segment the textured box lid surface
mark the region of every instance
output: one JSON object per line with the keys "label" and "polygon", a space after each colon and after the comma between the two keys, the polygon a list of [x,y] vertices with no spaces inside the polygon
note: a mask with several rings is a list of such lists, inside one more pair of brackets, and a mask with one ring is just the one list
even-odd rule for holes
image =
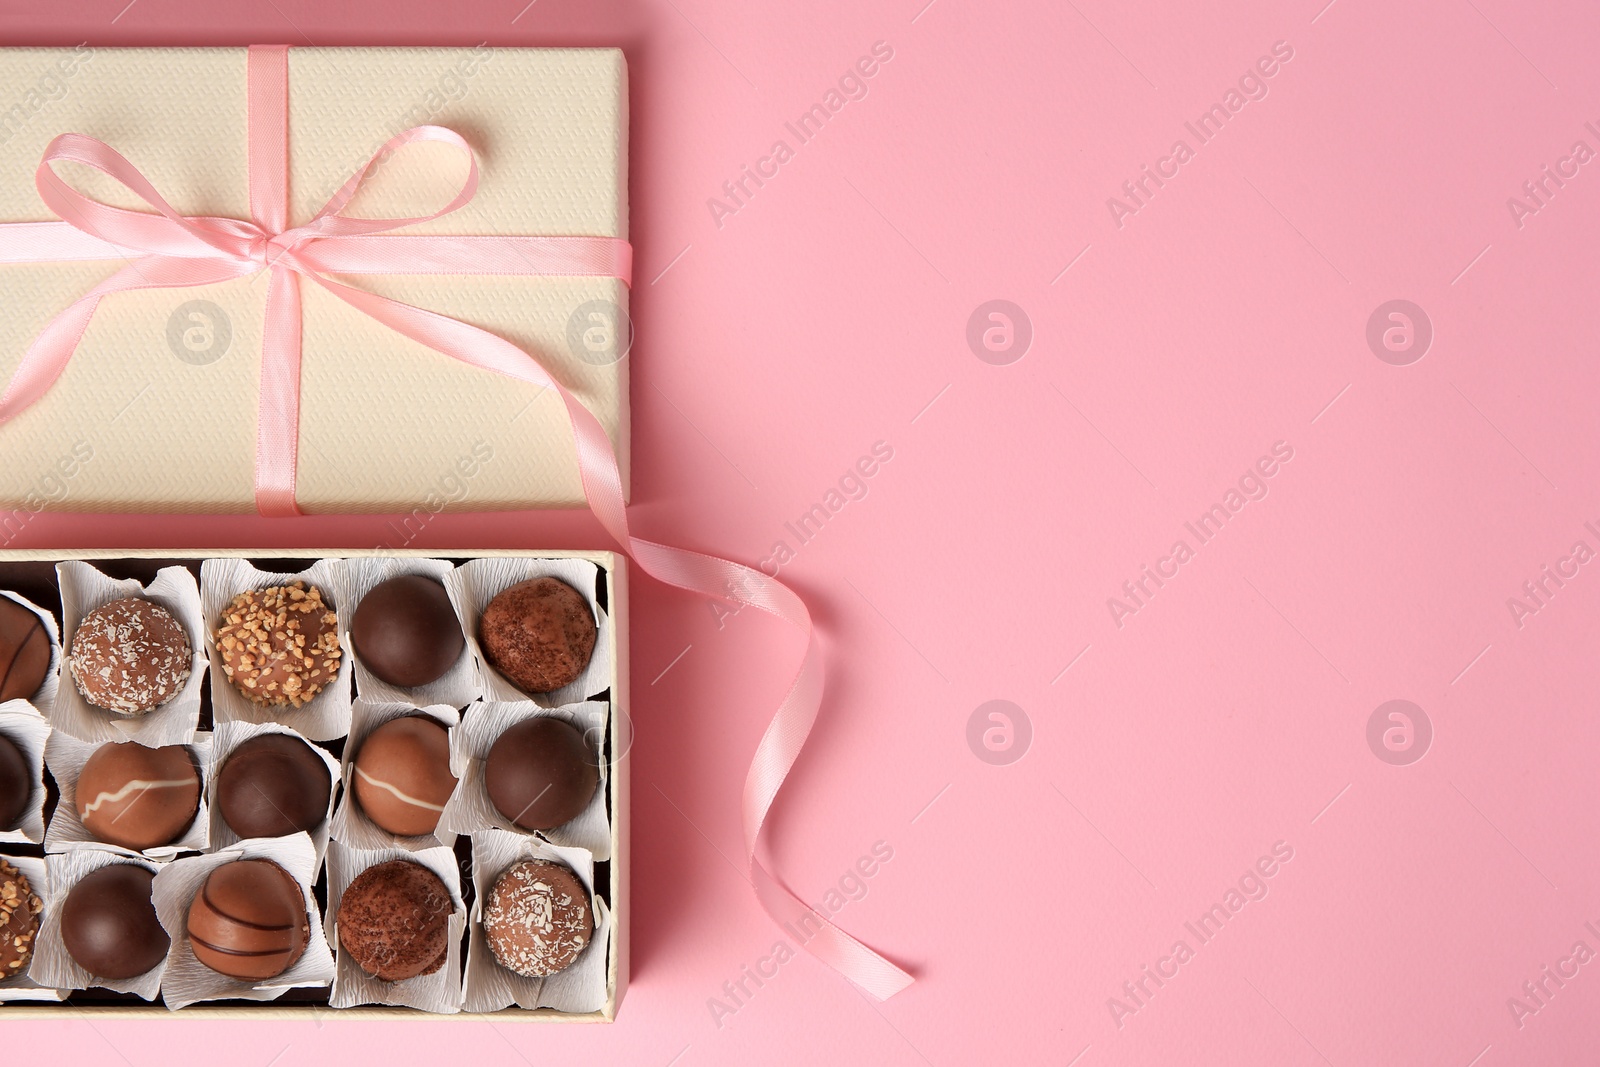
{"label": "textured box lid surface", "polygon": [[[462,133],[478,154],[481,181],[475,199],[451,215],[398,233],[627,236],[626,67],[615,49],[480,48],[292,48],[289,53],[290,225],[305,223],[388,138],[410,126],[435,123]],[[253,511],[253,469],[265,280],[258,275],[219,285],[118,294],[103,300],[69,367],[45,398],[0,430],[0,504],[27,509]],[[395,333],[305,281],[298,499],[306,512],[583,506],[583,495],[565,411],[558,396],[451,360]],[[127,157],[180,213],[248,218],[244,49],[84,49],[0,49],[0,101],[19,104],[0,114],[0,221],[51,220],[34,187],[34,172],[50,139],[69,130],[102,139]],[[597,416],[613,440],[626,481],[628,448],[627,361],[594,366],[568,348],[568,318],[584,303],[602,299],[626,311],[627,287],[613,279],[419,275],[340,277],[346,283],[471,322],[511,340],[535,356]],[[0,373],[9,377],[34,337],[55,314],[124,264],[117,262],[0,265],[7,314],[0,317]],[[380,166],[348,213],[381,218],[430,213],[449,201],[465,170],[459,155],[443,145],[408,146]],[[230,339],[193,361],[178,357],[168,326],[189,322],[178,309],[196,299],[219,307]],[[131,193],[88,168],[63,164],[62,177],[103,203],[148,210]]]}

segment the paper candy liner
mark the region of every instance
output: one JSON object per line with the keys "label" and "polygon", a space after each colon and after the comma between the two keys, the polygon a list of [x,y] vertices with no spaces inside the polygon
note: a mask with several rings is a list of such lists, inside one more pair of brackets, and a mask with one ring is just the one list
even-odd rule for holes
{"label": "paper candy liner", "polygon": [[50,642],[51,650],[50,662],[45,677],[38,690],[27,699],[48,721],[51,717],[61,683],[61,672],[64,668],[61,647],[60,631],[53,614],[10,590],[0,590],[0,596],[28,609],[40,618]]}
{"label": "paper candy liner", "polygon": [[[211,854],[181,858],[164,866],[157,875],[153,893],[158,916],[172,940],[161,990],[166,1006],[173,1011],[196,1002],[221,999],[275,1000],[290,988],[329,985],[336,971],[333,956],[322,930],[322,917],[311,889],[317,863],[316,850],[309,836],[303,833],[281,838],[249,839]],[[186,930],[187,913],[194,897],[215,867],[241,859],[266,859],[279,865],[301,884],[310,926],[308,943],[300,959],[285,973],[258,983],[230,978],[208,968],[195,957]]]}
{"label": "paper candy liner", "polygon": [[156,873],[162,868],[159,863],[120,851],[86,848],[47,857],[49,892],[45,899],[45,909],[34,959],[28,976],[40,984],[63,990],[76,990],[94,987],[135,994],[150,1002],[157,997],[166,964],[166,957],[148,972],[130,979],[112,980],[94,975],[76,962],[67,951],[61,936],[61,909],[70,890],[81,880],[98,869],[119,864],[131,864]]}
{"label": "paper candy liner", "polygon": [[[495,828],[520,837],[535,836],[557,845],[585,849],[599,862],[610,859],[611,836],[606,804],[609,771],[602,754],[609,706],[601,700],[555,708],[543,708],[524,700],[517,703],[481,703],[468,708],[461,725],[452,733],[451,766],[459,782],[441,817],[440,826],[464,835]],[[569,822],[548,831],[528,831],[516,826],[495,808],[489,796],[485,777],[487,757],[496,740],[510,727],[525,720],[540,717],[553,717],[571,724],[581,732],[599,769],[599,781],[594,795],[583,812]]]}
{"label": "paper candy liner", "polygon": [[420,575],[444,583],[455,566],[444,560],[417,558],[376,558],[361,557],[341,560],[335,576],[340,614],[341,643],[354,662],[357,696],[373,703],[404,703],[416,706],[446,704],[458,709],[480,698],[482,694],[471,644],[465,645],[456,662],[446,674],[428,685],[411,688],[395,686],[381,680],[370,672],[357,654],[349,635],[356,608],[367,593],[385,580],[402,575]]}
{"label": "paper candy liner", "polygon": [[34,976],[33,969],[38,960],[45,929],[52,912],[49,894],[50,878],[45,860],[29,856],[0,855],[28,879],[34,894],[39,897],[45,908],[40,915],[41,923],[33,943],[33,952],[27,969],[0,980],[0,1002],[13,1001],[60,1001],[65,999],[69,991],[67,987],[57,986]]}
{"label": "paper candy liner", "polygon": [[[609,687],[613,654],[613,633],[608,614],[599,607],[596,596],[600,567],[585,559],[494,558],[471,559],[450,572],[445,581],[457,614],[464,624],[468,646],[474,660],[479,688],[485,700],[504,702],[530,701],[544,707],[556,707],[593,698]],[[539,577],[558,578],[586,597],[597,622],[597,638],[592,658],[578,679],[566,687],[544,694],[525,693],[489,666],[477,638],[478,622],[484,609],[496,595],[513,585]]]}
{"label": "paper candy liner", "polygon": [[114,852],[124,856],[163,861],[183,852],[205,850],[210,842],[207,802],[208,772],[211,760],[212,734],[199,731],[186,746],[194,760],[200,778],[201,792],[198,811],[188,829],[178,841],[138,852],[101,841],[85,828],[79,816],[76,803],[77,781],[84,765],[101,744],[85,742],[57,731],[51,733],[45,747],[45,760],[60,790],[60,798],[55,808],[44,839],[45,851],[55,853],[90,848]]}
{"label": "paper candy liner", "polygon": [[190,676],[181,691],[166,703],[143,715],[125,716],[90,704],[79,690],[64,660],[60,668],[62,677],[49,716],[52,727],[87,742],[136,741],[151,747],[188,743],[197,729],[206,668],[205,633],[199,590],[192,573],[182,566],[163,567],[148,587],[134,580],[113,580],[85,562],[71,560],[59,562],[56,567],[62,603],[66,649],[83,617],[99,606],[125,597],[143,597],[170,611],[190,640],[192,659]]}
{"label": "paper candy liner", "polygon": [[[215,802],[215,792],[218,775],[232,752],[245,742],[255,737],[267,734],[285,734],[307,740],[290,728],[277,723],[249,723],[236,721],[220,723],[212,734],[207,772],[205,797],[209,810],[209,846],[214,850],[236,845],[241,839],[224,820]],[[313,752],[320,756],[329,770],[330,784],[328,807],[322,822],[309,833],[316,852],[317,870],[319,872],[327,850],[330,834],[330,825],[339,778],[339,764],[331,753],[315,743],[307,741]]]}
{"label": "paper candy liner", "polygon": [[[574,1013],[596,1012],[604,1006],[607,994],[607,962],[611,917],[606,902],[594,894],[593,858],[586,850],[552,845],[525,835],[488,830],[473,835],[472,846],[475,899],[471,914],[471,930],[464,990],[464,1010],[468,1012],[493,1012],[515,1004],[523,1009],[548,1008]],[[527,978],[502,967],[493,956],[482,928],[483,912],[491,887],[502,872],[521,860],[542,860],[560,863],[572,869],[590,893],[594,906],[595,924],[591,941],[570,967],[547,978]]]}
{"label": "paper candy liner", "polygon": [[338,673],[314,698],[301,707],[262,707],[247,700],[227,677],[213,636],[221,624],[223,612],[236,595],[248,590],[287,585],[298,579],[322,590],[324,602],[339,614],[339,630],[346,626],[343,604],[336,599],[339,595],[336,574],[340,560],[321,559],[306,571],[290,574],[261,571],[242,558],[212,558],[202,562],[201,583],[205,644],[212,667],[211,691],[214,722],[278,722],[315,741],[329,741],[345,735],[349,731],[351,657],[341,641],[342,654]]}
{"label": "paper candy liner", "polygon": [[335,839],[350,849],[416,851],[453,845],[457,835],[444,827],[442,814],[439,829],[433,834],[410,837],[397,836],[378,826],[364,813],[356,799],[353,786],[354,760],[367,736],[380,726],[395,719],[415,715],[422,715],[435,721],[450,731],[452,752],[454,735],[460,721],[460,714],[453,706],[441,705],[418,708],[406,703],[372,703],[358,698],[353,704],[350,732],[345,744],[340,769],[340,778],[343,788],[339,805],[333,815],[332,830]]}
{"label": "paper candy liner", "polygon": [[31,789],[26,807],[15,828],[0,831],[0,842],[43,842],[45,834],[44,811],[46,792],[43,779],[46,743],[52,732],[48,722],[30,702],[18,699],[0,703],[0,734],[15,744],[29,769]]}
{"label": "paper candy liner", "polygon": [[[461,944],[468,917],[461,893],[460,871],[452,848],[440,846],[413,851],[400,848],[373,850],[350,849],[335,841],[328,856],[328,912],[324,920],[326,940],[335,947],[336,969],[329,1004],[334,1009],[366,1004],[402,1006],[440,1014],[458,1014],[462,1004]],[[338,907],[344,891],[363,870],[396,859],[416,862],[435,872],[448,887],[454,907],[448,928],[449,948],[445,964],[435,973],[397,982],[382,981],[364,972],[339,945],[337,930]]]}

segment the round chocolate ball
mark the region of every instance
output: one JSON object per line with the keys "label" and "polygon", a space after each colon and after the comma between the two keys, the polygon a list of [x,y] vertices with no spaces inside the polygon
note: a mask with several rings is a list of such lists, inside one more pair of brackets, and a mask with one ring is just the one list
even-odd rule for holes
{"label": "round chocolate ball", "polygon": [[448,888],[432,870],[410,860],[391,860],[363,870],[343,892],[336,914],[338,944],[365,973],[385,981],[400,981],[437,972],[447,960],[449,945],[449,923],[454,907]]}
{"label": "round chocolate ball", "polygon": [[263,707],[302,707],[337,679],[342,653],[339,642],[337,613],[324,602],[322,590],[298,580],[288,585],[248,590],[235,595],[227,607],[214,637],[225,676],[248,701]]}
{"label": "round chocolate ball", "polygon": [[283,868],[265,859],[240,859],[213,869],[191,903],[185,927],[195,956],[202,964],[224,975],[246,981],[258,981],[276,977],[291,968],[301,957],[311,934],[303,889]]}
{"label": "round chocolate ball", "polygon": [[575,682],[590,661],[596,644],[597,624],[589,604],[577,590],[554,578],[542,577],[512,585],[490,600],[479,621],[479,640],[487,662],[520,689],[532,693],[549,693]]}
{"label": "round chocolate ball", "polygon": [[140,976],[158,965],[166,954],[171,940],[159,922],[151,896],[154,873],[142,867],[125,863],[101,867],[89,873],[72,887],[62,904],[60,934],[64,945],[72,959],[97,978],[118,981]]}
{"label": "round chocolate ball", "polygon": [[74,790],[77,813],[85,828],[99,840],[137,851],[171,843],[183,836],[197,813],[201,790],[200,776],[190,751],[180,744],[151,749],[134,742],[104,744],[92,753],[81,770]]}
{"label": "round chocolate ball", "polygon": [[25,813],[30,799],[33,794],[33,772],[19,746],[8,738],[0,734],[0,829],[14,829]]}
{"label": "round chocolate ball", "polygon": [[449,735],[445,727],[425,716],[407,716],[385,722],[365,738],[356,754],[351,782],[356,801],[369,819],[383,830],[401,837],[432,834],[457,781],[449,767]]}
{"label": "round chocolate ball", "polygon": [[324,760],[303,739],[289,734],[269,733],[251,738],[232,750],[217,776],[215,794],[218,811],[226,825],[242,838],[277,837],[315,829],[325,819],[332,786],[331,774]]}
{"label": "round chocolate ball", "polygon": [[576,728],[552,716],[540,716],[524,720],[506,730],[492,745],[485,766],[486,787],[494,807],[507,819],[526,830],[547,830],[562,825],[580,814],[589,805],[599,783],[598,761]]}
{"label": "round chocolate ball", "polygon": [[49,670],[51,655],[51,640],[39,615],[11,599],[0,597],[0,701],[30,698],[40,689]]}
{"label": "round chocolate ball", "polygon": [[148,713],[178,695],[191,675],[192,657],[190,641],[178,621],[165,607],[143,598],[124,598],[99,606],[82,618],[71,638],[67,660],[70,672],[80,692],[92,705],[131,717]]}
{"label": "round chocolate ball", "polygon": [[591,940],[594,928],[592,904],[588,892],[573,871],[560,864],[527,859],[507,868],[493,883],[483,915],[484,933],[492,954],[502,966],[525,977],[546,977],[571,966]]}
{"label": "round chocolate ball", "polygon": [[25,971],[32,955],[42,910],[42,901],[26,876],[11,863],[0,858],[0,978],[9,978]]}
{"label": "round chocolate ball", "polygon": [[350,634],[354,650],[368,670],[380,680],[398,687],[418,687],[434,682],[452,668],[465,648],[465,636],[442,583],[420,575],[400,575],[378,584],[364,596],[355,609]]}

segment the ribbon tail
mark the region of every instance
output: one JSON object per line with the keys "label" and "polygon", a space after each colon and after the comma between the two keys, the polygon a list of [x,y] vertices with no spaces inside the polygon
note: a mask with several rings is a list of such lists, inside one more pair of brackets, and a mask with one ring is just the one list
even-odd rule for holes
{"label": "ribbon tail", "polygon": [[53,386],[71,360],[102,298],[113,293],[142,289],[185,287],[216,283],[240,276],[240,267],[230,262],[148,256],[132,261],[52,318],[30,345],[0,397],[0,423],[5,423],[44,396]]}
{"label": "ribbon tail", "polygon": [[302,514],[295,501],[299,419],[302,342],[301,297],[297,273],[285,267],[271,267],[265,315],[261,365],[255,485],[256,504],[260,515],[271,517],[290,517]]}
{"label": "ribbon tail", "polygon": [[802,947],[876,998],[885,1000],[913,982],[912,976],[809,909],[762,865],[759,855],[766,816],[812,728],[823,693],[822,651],[804,601],[785,585],[761,572],[734,562],[637,538],[629,530],[615,453],[600,422],[533,357],[505,339],[467,323],[309,274],[305,275],[357,309],[439,353],[477,367],[557,391],[571,419],[583,483],[590,507],[606,528],[644,571],[666,584],[709,597],[756,608],[791,624],[806,639],[806,652],[792,684],[757,747],[744,790],[743,817],[747,860],[758,899],[771,918],[783,925],[799,918],[817,925],[818,933],[798,939]]}

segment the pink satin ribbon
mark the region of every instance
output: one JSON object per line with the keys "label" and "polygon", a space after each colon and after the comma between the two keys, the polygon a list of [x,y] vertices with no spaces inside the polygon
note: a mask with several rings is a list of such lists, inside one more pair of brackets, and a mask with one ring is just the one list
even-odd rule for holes
{"label": "pink satin ribbon", "polygon": [[[258,511],[267,516],[299,515],[294,496],[300,385],[300,278],[305,278],[392,329],[450,358],[557,392],[572,421],[585,497],[602,524],[645,572],[670,585],[778,617],[806,636],[806,652],[787,692],[758,745],[743,791],[742,810],[749,878],[765,910],[805,949],[881,1001],[911,984],[911,976],[810,909],[769,870],[762,832],[770,807],[812,729],[823,691],[823,650],[804,603],[783,583],[738,563],[633,537],[629,530],[616,458],[601,423],[529,354],[495,334],[455,319],[335,282],[322,273],[440,273],[597,276],[631,279],[631,246],[607,237],[404,236],[382,233],[442,217],[470,201],[478,183],[477,161],[466,141],[448,128],[421,125],[395,136],[365,163],[308,224],[287,229],[288,61],[284,46],[256,46],[248,54],[249,197],[253,221],[181,216],[119,153],[94,138],[65,133],[50,142],[36,175],[37,191],[60,222],[0,224],[0,263],[126,258],[129,263],[54,318],[33,342],[0,398],[0,424],[42,398],[66,368],[102,296],[129,290],[207,285],[268,270],[258,427],[256,494]],[[430,215],[399,219],[360,219],[341,215],[375,162],[405,145],[421,141],[446,142],[466,155],[470,168],[461,189],[446,207]],[[119,181],[157,212],[123,210],[94,201],[68,186],[52,169],[59,160],[90,166]]]}

